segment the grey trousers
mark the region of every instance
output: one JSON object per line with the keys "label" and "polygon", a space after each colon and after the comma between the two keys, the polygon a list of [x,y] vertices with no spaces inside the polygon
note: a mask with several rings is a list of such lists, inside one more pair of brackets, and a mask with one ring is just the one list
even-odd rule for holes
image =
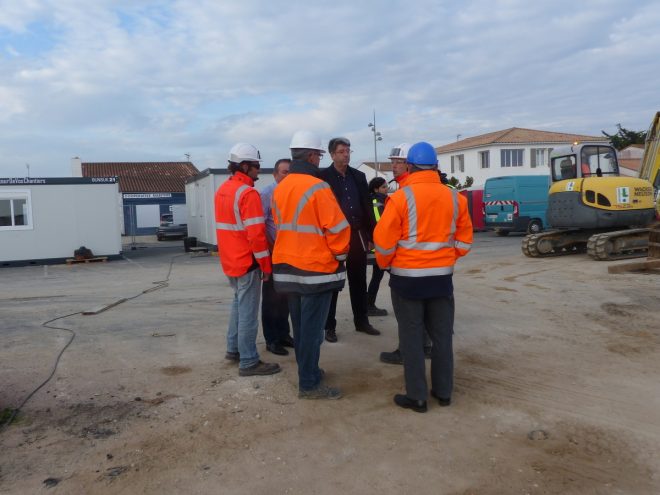
{"label": "grey trousers", "polygon": [[398,323],[399,343],[404,363],[406,394],[412,400],[427,400],[428,392],[425,367],[424,345],[426,332],[430,337],[432,342],[431,363],[431,386],[436,396],[443,398],[451,398],[453,387],[453,340],[454,300],[453,296],[427,299],[407,299],[392,289],[392,300],[394,312]]}

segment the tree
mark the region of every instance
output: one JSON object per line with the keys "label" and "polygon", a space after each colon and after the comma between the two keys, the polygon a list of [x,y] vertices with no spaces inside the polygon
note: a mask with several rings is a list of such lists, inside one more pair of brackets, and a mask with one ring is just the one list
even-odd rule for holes
{"label": "tree", "polygon": [[621,150],[633,144],[644,144],[646,139],[647,131],[634,131],[623,128],[621,124],[617,124],[618,133],[611,135],[603,131],[601,131],[603,135],[610,139],[610,141],[617,150]]}
{"label": "tree", "polygon": [[453,176],[449,179],[448,180],[448,184],[455,188],[455,189],[460,190],[466,188],[468,188],[473,184],[474,180],[471,176],[467,176],[464,184],[461,184],[459,180],[454,176]]}

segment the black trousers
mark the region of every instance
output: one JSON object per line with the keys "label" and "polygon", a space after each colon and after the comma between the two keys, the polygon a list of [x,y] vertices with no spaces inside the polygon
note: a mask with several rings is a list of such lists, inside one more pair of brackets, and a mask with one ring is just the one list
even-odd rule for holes
{"label": "black trousers", "polygon": [[392,289],[392,302],[398,325],[400,348],[403,358],[406,395],[413,400],[427,400],[428,392],[425,369],[424,342],[427,331],[432,341],[431,362],[431,373],[432,389],[437,396],[450,399],[453,389],[453,340],[454,300],[453,296],[427,299],[407,299]]}
{"label": "black trousers", "polygon": [[[368,308],[367,301],[367,255],[361,241],[357,230],[352,230],[349,251],[346,262],[346,270],[351,304],[354,322],[356,327],[369,324],[367,313]],[[327,329],[336,329],[336,308],[339,291],[334,291],[329,312],[325,327]]]}
{"label": "black trousers", "polygon": [[288,336],[290,331],[289,320],[289,311],[287,294],[275,292],[272,276],[269,280],[262,283],[262,312],[261,316],[263,333],[267,344],[276,343]]}
{"label": "black trousers", "polygon": [[372,266],[372,276],[367,291],[369,296],[373,297],[375,299],[377,295],[379,288],[381,282],[384,275],[384,271],[379,268],[375,260]]}

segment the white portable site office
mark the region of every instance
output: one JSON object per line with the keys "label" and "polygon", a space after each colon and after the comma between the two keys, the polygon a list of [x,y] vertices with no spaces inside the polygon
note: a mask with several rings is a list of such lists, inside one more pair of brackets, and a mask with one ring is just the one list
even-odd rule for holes
{"label": "white portable site office", "polygon": [[[195,237],[198,245],[217,249],[215,224],[214,195],[219,186],[231,176],[227,169],[212,169],[204,170],[195,176],[186,180],[185,190],[188,213],[188,237]],[[255,188],[259,191],[274,182],[273,168],[260,168],[259,179],[255,184]]]}
{"label": "white portable site office", "polygon": [[89,248],[95,256],[118,257],[121,253],[121,199],[116,178],[0,178],[0,266],[12,266],[59,263],[74,256],[74,251],[82,246]]}

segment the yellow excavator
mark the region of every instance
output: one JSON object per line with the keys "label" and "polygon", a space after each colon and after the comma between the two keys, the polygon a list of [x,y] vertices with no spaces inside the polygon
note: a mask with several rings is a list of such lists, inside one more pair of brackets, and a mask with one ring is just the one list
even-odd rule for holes
{"label": "yellow excavator", "polygon": [[657,192],[660,185],[660,113],[658,111],[649,130],[639,178],[620,176],[615,148],[603,142],[581,143],[554,148],[550,155],[552,184],[549,191],[547,219],[553,230],[525,236],[522,243],[522,252],[529,257],[559,256],[587,251],[590,256],[597,260],[613,260],[647,256],[651,225],[656,217],[660,218],[660,197]]}

